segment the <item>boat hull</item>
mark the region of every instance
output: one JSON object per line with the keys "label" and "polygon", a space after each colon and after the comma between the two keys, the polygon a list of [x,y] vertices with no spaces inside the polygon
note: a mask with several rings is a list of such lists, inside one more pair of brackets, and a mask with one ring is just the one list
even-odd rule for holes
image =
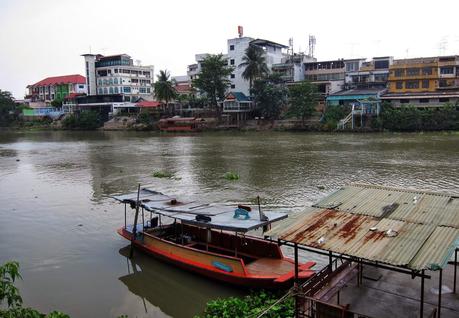
{"label": "boat hull", "polygon": [[[291,265],[292,271],[286,274],[276,273],[269,272],[270,268],[266,268],[266,273],[252,274],[241,258],[227,256],[203,251],[173,243],[151,235],[143,234],[143,240],[134,240],[135,247],[152,256],[164,262],[168,263],[185,270],[216,280],[230,284],[250,288],[264,288],[269,289],[289,287],[293,284],[293,261],[289,259],[282,257],[278,260]],[[132,234],[121,227],[117,232],[126,239],[131,240]],[[215,262],[231,267],[231,271],[226,271],[220,267],[215,267]],[[309,271],[309,277],[313,275],[314,271]]]}

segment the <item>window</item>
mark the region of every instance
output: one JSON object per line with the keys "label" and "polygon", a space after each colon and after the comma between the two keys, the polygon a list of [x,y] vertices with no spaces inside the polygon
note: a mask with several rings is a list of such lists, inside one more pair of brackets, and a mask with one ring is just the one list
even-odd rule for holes
{"label": "window", "polygon": [[454,74],[454,67],[443,67],[441,68],[440,69],[440,74]]}
{"label": "window", "polygon": [[379,60],[374,62],[374,68],[377,69],[388,69],[389,67],[389,61],[387,60]]}
{"label": "window", "polygon": [[235,74],[231,74],[231,78],[234,79],[235,78]]}
{"label": "window", "polygon": [[118,73],[118,69],[114,69],[114,73]]}
{"label": "window", "polygon": [[350,62],[346,63],[346,71],[349,72],[353,71],[357,71],[359,67],[359,62]]}
{"label": "window", "polygon": [[234,59],[230,59],[230,65],[234,65],[235,64],[235,60]]}
{"label": "window", "polygon": [[409,99],[401,99],[400,102],[401,104],[405,104],[409,103]]}
{"label": "window", "polygon": [[401,81],[397,81],[396,84],[396,89],[403,89],[403,82]]}
{"label": "window", "polygon": [[449,98],[439,98],[439,102],[445,103],[443,102],[449,102]]}
{"label": "window", "polygon": [[140,81],[137,79],[131,79],[131,82],[133,83],[137,83]]}
{"label": "window", "polygon": [[98,83],[99,86],[102,85],[102,80],[100,79],[99,78]]}
{"label": "window", "polygon": [[429,103],[429,99],[419,99],[419,103]]}
{"label": "window", "polygon": [[147,93],[151,93],[151,90],[148,86],[147,89]]}
{"label": "window", "polygon": [[425,75],[432,75],[432,67],[424,67],[422,70],[422,74]]}
{"label": "window", "polygon": [[144,87],[140,87],[139,89],[139,93],[144,94],[146,93],[146,88]]}
{"label": "window", "polygon": [[99,76],[107,76],[107,70],[98,70],[97,73]]}
{"label": "window", "polygon": [[394,72],[394,76],[397,77],[402,77],[404,74],[404,70],[402,69],[395,69]]}
{"label": "window", "polygon": [[419,75],[420,71],[420,69],[418,68],[408,68],[406,71],[406,75],[409,76],[415,76]]}
{"label": "window", "polygon": [[118,83],[118,78],[114,78],[113,81],[113,82],[116,86]]}
{"label": "window", "polygon": [[80,89],[84,89],[84,85],[78,85],[79,90]]}
{"label": "window", "polygon": [[415,89],[419,88],[419,81],[407,81],[405,87],[407,89]]}
{"label": "window", "polygon": [[117,94],[119,93],[118,88],[119,87],[114,87],[114,93]]}
{"label": "window", "polygon": [[112,94],[114,93],[113,87],[109,87],[109,93]]}
{"label": "window", "polygon": [[230,50],[233,51],[234,49],[234,45],[230,45]]}
{"label": "window", "polygon": [[111,77],[108,82],[109,82],[109,85],[113,85],[113,80]]}
{"label": "window", "polygon": [[104,95],[108,94],[108,91],[106,87],[104,87],[103,90],[103,94],[106,94]]}
{"label": "window", "polygon": [[131,93],[131,87],[123,87],[123,92],[126,93]]}
{"label": "window", "polygon": [[429,80],[422,80],[422,88],[429,88]]}
{"label": "window", "polygon": [[231,84],[231,89],[235,89],[235,84]]}
{"label": "window", "polygon": [[98,94],[101,95],[103,94],[103,92],[102,88],[99,88],[98,90]]}

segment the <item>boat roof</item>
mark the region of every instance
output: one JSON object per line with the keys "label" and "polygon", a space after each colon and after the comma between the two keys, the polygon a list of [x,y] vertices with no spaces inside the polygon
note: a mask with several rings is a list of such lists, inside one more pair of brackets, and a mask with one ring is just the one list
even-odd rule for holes
{"label": "boat roof", "polygon": [[[177,219],[184,223],[191,224],[197,226],[239,232],[246,232],[272,223],[287,218],[287,213],[281,212],[267,211],[263,210],[263,214],[267,217],[267,220],[260,219],[260,214],[257,206],[250,206],[251,210],[249,213],[250,218],[247,219],[234,217],[237,205],[233,206],[220,203],[208,203],[189,200],[180,200],[176,197],[167,195],[147,188],[141,188],[139,195],[140,206],[153,213]],[[125,194],[113,196],[111,197],[122,203],[129,204],[135,204],[137,199],[137,191]],[[210,221],[196,220],[197,215],[210,217]]]}

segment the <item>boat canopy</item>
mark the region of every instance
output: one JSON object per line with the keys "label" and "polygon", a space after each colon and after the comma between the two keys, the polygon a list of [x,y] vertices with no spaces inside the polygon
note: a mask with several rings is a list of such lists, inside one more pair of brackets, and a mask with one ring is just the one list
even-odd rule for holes
{"label": "boat canopy", "polygon": [[[181,201],[172,196],[165,195],[159,192],[146,188],[141,188],[139,195],[140,206],[150,212],[179,220],[184,223],[201,227],[218,229],[239,232],[245,232],[268,225],[274,222],[287,218],[287,213],[282,212],[264,211],[261,214],[258,207],[252,206],[247,206],[242,209],[238,206],[231,206],[223,204],[211,203],[206,203],[194,201]],[[133,192],[126,194],[113,196],[113,198],[134,208],[137,200],[137,192]]]}

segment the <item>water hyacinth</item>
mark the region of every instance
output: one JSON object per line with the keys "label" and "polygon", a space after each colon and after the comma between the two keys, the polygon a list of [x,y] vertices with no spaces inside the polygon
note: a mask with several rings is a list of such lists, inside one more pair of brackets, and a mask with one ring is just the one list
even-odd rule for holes
{"label": "water hyacinth", "polygon": [[158,178],[172,178],[173,174],[169,172],[163,171],[157,171],[153,172],[153,177]]}
{"label": "water hyacinth", "polygon": [[239,175],[237,173],[229,171],[224,174],[224,178],[228,180],[239,180]]}

